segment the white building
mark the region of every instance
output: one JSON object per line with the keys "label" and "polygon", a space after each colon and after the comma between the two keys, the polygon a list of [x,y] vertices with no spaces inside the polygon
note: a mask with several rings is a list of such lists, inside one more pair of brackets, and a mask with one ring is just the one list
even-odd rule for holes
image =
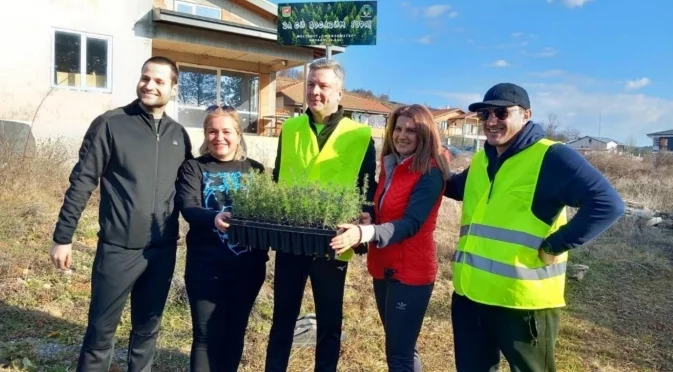
{"label": "white building", "polygon": [[[176,61],[181,71],[178,95],[169,104],[167,113],[186,127],[196,150],[203,140],[201,122],[206,107],[213,104],[231,104],[237,107],[249,142],[264,142],[270,153],[275,156],[275,143],[272,138],[261,136],[267,127],[272,125],[276,115],[276,72],[307,64],[326,55],[325,46],[282,46],[277,43],[277,6],[266,0],[95,0],[74,1],[22,0],[5,4],[0,14],[0,50],[7,51],[0,60],[0,120],[22,123],[34,122],[32,132],[37,140],[58,136],[70,137],[79,143],[92,120],[105,111],[129,103],[136,98],[135,90],[143,61],[153,56],[166,56]],[[332,54],[344,53],[345,48],[333,47]]]}
{"label": "white building", "polygon": [[576,150],[589,151],[610,151],[619,152],[623,151],[624,144],[610,138],[602,137],[585,136],[578,139],[571,141],[567,142],[566,145]]}

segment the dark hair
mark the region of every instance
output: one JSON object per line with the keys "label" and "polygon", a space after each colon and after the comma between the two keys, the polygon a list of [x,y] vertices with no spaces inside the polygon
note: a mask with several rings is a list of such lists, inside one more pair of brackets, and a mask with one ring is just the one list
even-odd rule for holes
{"label": "dark hair", "polygon": [[430,163],[432,159],[441,172],[444,180],[447,180],[450,172],[449,165],[449,157],[446,150],[442,147],[438,128],[434,121],[434,117],[430,111],[424,106],[416,104],[402,106],[396,109],[388,119],[382,151],[382,157],[397,151],[394,149],[393,134],[398,118],[404,116],[410,119],[416,124],[417,142],[417,148],[414,155],[411,166],[411,170],[415,172],[424,173],[428,172],[432,166]]}
{"label": "dark hair", "polygon": [[172,71],[171,78],[173,84],[177,84],[179,71],[177,66],[175,62],[167,57],[159,56],[153,56],[144,62],[142,69],[149,63],[153,63],[161,65],[166,65],[170,67]]}

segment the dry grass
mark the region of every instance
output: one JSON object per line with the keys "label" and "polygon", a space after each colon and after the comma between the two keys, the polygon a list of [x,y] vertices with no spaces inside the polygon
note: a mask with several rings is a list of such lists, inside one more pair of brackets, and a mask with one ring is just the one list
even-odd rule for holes
{"label": "dry grass", "polygon": [[[89,278],[97,233],[96,195],[84,212],[77,233],[74,274],[67,276],[57,273],[50,264],[48,256],[51,234],[67,182],[69,167],[63,166],[64,154],[56,143],[40,150],[35,158],[22,162],[0,158],[0,339],[0,360],[28,370],[61,371],[72,370],[85,325],[89,294]],[[673,310],[673,273],[671,236],[664,231],[644,228],[630,220],[624,219],[601,238],[571,254],[572,262],[590,265],[590,270],[583,282],[569,281],[559,346],[558,363],[560,371],[658,371],[673,370],[673,327],[669,320]],[[440,271],[419,343],[425,372],[453,370],[452,331],[450,321],[451,270],[449,260],[456,242],[460,215],[460,203],[445,199],[441,211],[436,234]],[[343,344],[340,371],[385,371],[384,338],[374,305],[370,279],[361,256],[350,265],[347,283],[344,326],[347,339]],[[593,162],[609,176],[626,198],[642,202],[659,209],[671,209],[673,203],[665,186],[656,186],[655,180],[672,186],[673,176],[657,176],[661,170],[648,163],[627,159],[592,158]],[[182,301],[177,285],[171,292],[164,320],[154,371],[186,371],[191,329],[189,310]],[[262,289],[251,318],[241,371],[261,371],[272,312],[273,262],[269,262],[268,280]],[[290,371],[312,371],[313,348],[305,347],[293,349]],[[127,310],[117,333],[117,347],[123,351],[127,344],[130,322]],[[184,270],[184,249],[181,248],[175,278],[181,278]],[[303,312],[312,312],[312,296],[309,286],[306,291]],[[120,370],[118,357],[112,370]]]}
{"label": "dry grass", "polygon": [[600,152],[587,154],[587,157],[596,168],[606,175],[619,191],[624,199],[639,201],[650,209],[673,210],[673,193],[669,192],[673,187],[673,179],[670,175],[670,170],[673,166],[673,154],[663,153],[637,158],[626,155],[621,156]]}

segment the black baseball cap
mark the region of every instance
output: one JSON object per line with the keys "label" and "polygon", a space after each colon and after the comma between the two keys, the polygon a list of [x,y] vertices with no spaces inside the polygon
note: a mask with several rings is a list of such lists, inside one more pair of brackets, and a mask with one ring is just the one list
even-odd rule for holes
{"label": "black baseball cap", "polygon": [[514,106],[520,106],[526,109],[530,109],[530,103],[527,91],[523,88],[517,85],[510,83],[499,83],[489,89],[486,93],[482,102],[473,103],[467,108],[471,112],[475,112],[483,108],[507,107]]}

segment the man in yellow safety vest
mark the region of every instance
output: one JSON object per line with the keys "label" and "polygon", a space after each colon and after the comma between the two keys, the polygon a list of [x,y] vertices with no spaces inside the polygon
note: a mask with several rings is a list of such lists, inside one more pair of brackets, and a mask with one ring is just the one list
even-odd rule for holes
{"label": "man in yellow safety vest", "polygon": [[[447,180],[445,196],[463,201],[460,236],[453,264],[453,279],[455,291],[452,300],[452,319],[454,331],[454,347],[457,370],[475,372],[497,370],[501,351],[514,371],[555,371],[555,345],[559,329],[561,307],[565,306],[564,295],[568,250],[583,245],[604,232],[624,214],[624,203],[612,185],[580,154],[563,144],[545,138],[545,129],[530,120],[532,114],[528,93],[521,86],[502,82],[488,90],[482,101],[469,106],[470,111],[477,112],[487,139],[483,149],[474,154],[469,168]],[[579,207],[577,214],[568,222],[566,215],[566,206]]]}
{"label": "man in yellow safety vest", "polygon": [[[284,121],[279,140],[273,175],[276,182],[318,181],[324,184],[333,183],[362,186],[367,178],[367,200],[371,203],[375,191],[376,151],[369,126],[356,122],[344,116],[344,110],[340,103],[344,90],[344,70],[335,60],[318,60],[310,65],[306,86],[307,112]],[[275,256],[274,303],[273,319],[267,348],[266,371],[286,371],[292,345],[295,325],[300,309],[307,278],[310,277],[314,296],[317,324],[317,340],[315,362],[315,371],[336,371],[339,358],[341,338],[343,295],[348,262],[354,251],[350,250],[336,259],[297,255],[277,251]],[[363,206],[362,222],[367,223],[372,218],[372,206]]]}

